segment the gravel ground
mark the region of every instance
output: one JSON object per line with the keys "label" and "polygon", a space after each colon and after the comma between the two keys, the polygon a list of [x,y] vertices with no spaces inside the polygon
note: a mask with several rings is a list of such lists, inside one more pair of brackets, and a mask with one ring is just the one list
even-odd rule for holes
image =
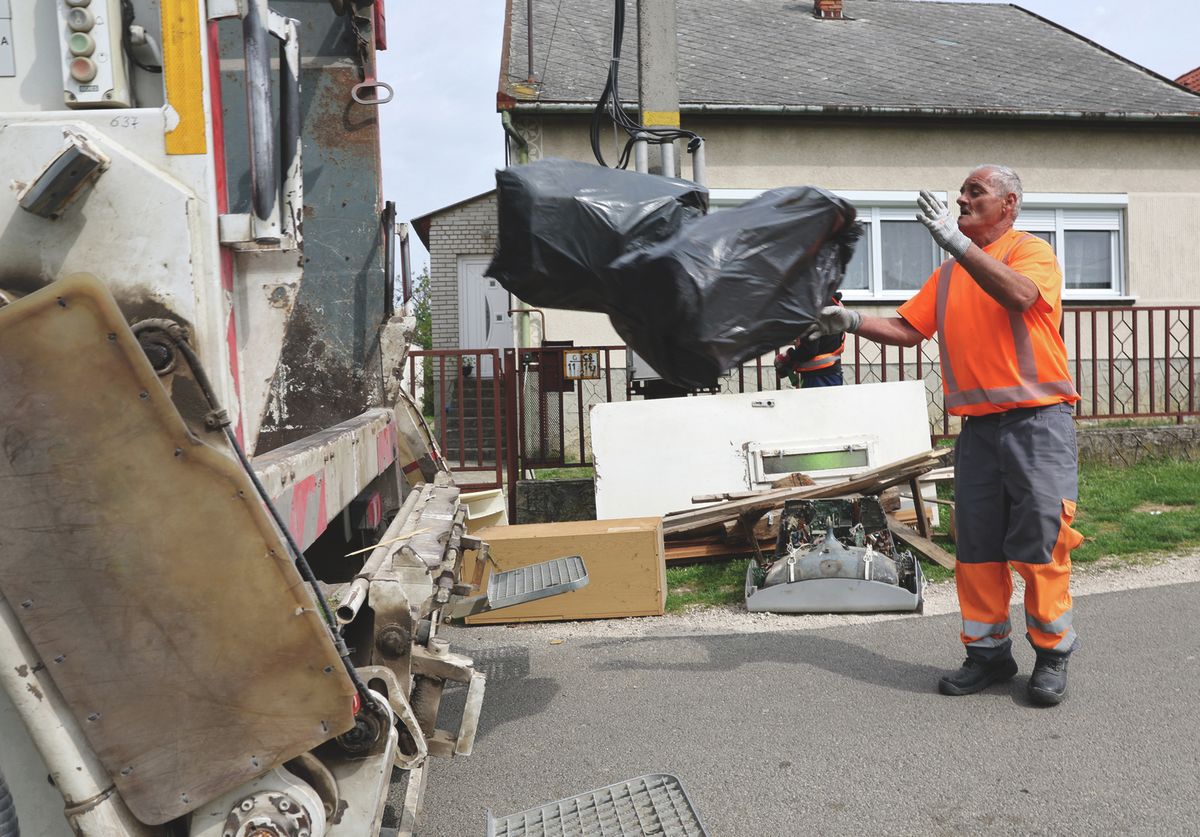
{"label": "gravel ground", "polygon": [[[665,616],[571,622],[525,623],[501,626],[479,626],[456,629],[484,641],[491,635],[513,638],[517,634],[533,639],[558,640],[586,638],[660,637],[717,634],[760,633],[862,624],[899,619],[913,619],[959,612],[953,583],[948,581],[926,585],[924,614],[790,614],[748,613],[741,604],[721,607],[699,607],[684,613]],[[1109,559],[1075,567],[1072,582],[1072,595],[1078,597],[1092,594],[1200,581],[1200,551],[1135,559]],[[1023,593],[1023,580],[1014,573],[1014,603],[1018,603]]]}

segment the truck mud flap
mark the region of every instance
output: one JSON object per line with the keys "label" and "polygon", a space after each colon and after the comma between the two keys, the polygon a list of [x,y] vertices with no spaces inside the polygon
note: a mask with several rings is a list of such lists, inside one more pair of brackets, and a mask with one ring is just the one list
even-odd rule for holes
{"label": "truck mud flap", "polygon": [[94,277],[78,273],[0,308],[0,587],[88,741],[135,817],[154,825],[179,817],[351,728],[354,688],[311,595],[250,478],[220,433],[192,434],[105,286]]}

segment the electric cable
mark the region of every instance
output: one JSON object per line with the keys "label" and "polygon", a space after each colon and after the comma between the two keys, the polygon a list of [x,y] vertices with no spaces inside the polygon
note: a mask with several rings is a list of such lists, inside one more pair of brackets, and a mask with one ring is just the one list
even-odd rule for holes
{"label": "electric cable", "polygon": [[635,144],[639,139],[652,144],[665,144],[684,139],[688,140],[687,150],[691,154],[704,140],[694,132],[680,128],[668,127],[647,127],[634,120],[627,114],[619,96],[618,79],[625,22],[625,0],[614,0],[612,49],[607,79],[599,100],[592,113],[590,131],[590,140],[594,156],[600,165],[608,167],[600,147],[600,127],[604,116],[608,115],[616,126],[625,131],[628,138],[617,160],[617,168],[626,169]]}
{"label": "electric cable", "polygon": [[131,29],[135,19],[135,15],[132,0],[121,0],[121,14],[122,20],[121,39],[122,47],[130,62],[147,72],[160,74],[164,71],[161,65],[146,64],[135,56],[133,52],[133,47]]}

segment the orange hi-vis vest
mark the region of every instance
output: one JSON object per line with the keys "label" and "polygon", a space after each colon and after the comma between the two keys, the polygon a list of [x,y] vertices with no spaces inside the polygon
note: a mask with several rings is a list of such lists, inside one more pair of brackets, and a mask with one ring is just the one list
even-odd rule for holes
{"label": "orange hi-vis vest", "polygon": [[1025,312],[1010,312],[989,296],[955,259],[948,260],[931,275],[919,292],[896,312],[927,338],[938,335],[946,409],[952,415],[981,416],[1021,408],[1080,400],[1070,377],[1065,346],[1058,329],[1062,316],[1062,272],[1048,243],[1029,234],[1011,229],[983,250],[1033,281],[1039,290],[1038,300]]}
{"label": "orange hi-vis vest", "polygon": [[837,348],[833,351],[816,355],[806,360],[795,362],[792,367],[795,372],[813,372],[832,367],[838,362],[845,349],[845,334],[843,333],[842,338]]}

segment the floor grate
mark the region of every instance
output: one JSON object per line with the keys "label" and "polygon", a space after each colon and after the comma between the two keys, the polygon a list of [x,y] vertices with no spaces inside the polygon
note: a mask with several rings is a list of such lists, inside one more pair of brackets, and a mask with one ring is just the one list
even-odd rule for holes
{"label": "floor grate", "polygon": [[567,592],[585,586],[588,582],[587,571],[581,556],[569,556],[493,574],[489,580],[487,594],[489,609],[494,610]]}
{"label": "floor grate", "polygon": [[500,818],[488,816],[486,837],[706,837],[707,832],[678,778],[668,774],[649,774]]}

